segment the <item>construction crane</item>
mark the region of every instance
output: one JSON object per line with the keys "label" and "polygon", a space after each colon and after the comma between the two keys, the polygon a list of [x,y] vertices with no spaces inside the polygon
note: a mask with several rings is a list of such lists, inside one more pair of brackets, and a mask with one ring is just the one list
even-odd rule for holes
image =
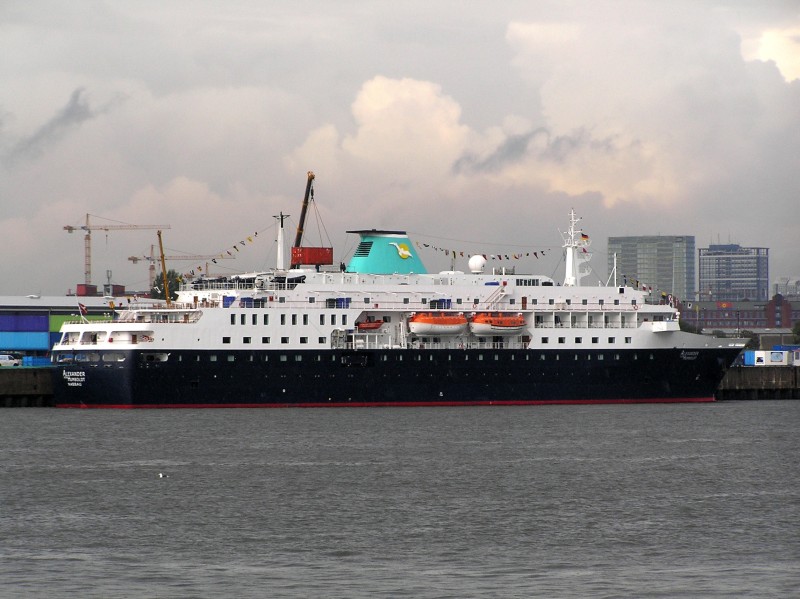
{"label": "construction crane", "polygon": [[[150,252],[150,256],[131,256],[127,259],[136,265],[140,261],[147,261],[149,264],[149,284],[150,288],[154,287],[156,263],[161,259],[155,256],[154,249],[154,245],[151,244]],[[210,255],[191,255],[181,254],[179,255],[170,255],[164,256],[165,260],[187,260],[198,261],[214,259],[234,259],[234,256]]]}
{"label": "construction crane", "polygon": [[84,238],[85,256],[85,283],[87,286],[91,285],[91,232],[94,230],[105,230],[103,231],[118,230],[149,229],[170,229],[171,225],[134,225],[130,224],[108,225],[94,225],[90,224],[90,216],[95,216],[86,213],[86,224],[81,226],[75,226],[67,225],[62,228],[70,233],[76,230],[82,230],[87,231]]}

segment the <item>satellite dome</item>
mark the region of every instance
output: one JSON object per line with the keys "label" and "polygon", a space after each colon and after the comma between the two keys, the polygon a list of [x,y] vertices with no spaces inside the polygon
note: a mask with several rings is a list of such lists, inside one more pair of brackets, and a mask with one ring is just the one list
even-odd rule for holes
{"label": "satellite dome", "polygon": [[470,271],[474,274],[478,274],[483,273],[487,260],[481,255],[474,255],[470,257],[468,264]]}

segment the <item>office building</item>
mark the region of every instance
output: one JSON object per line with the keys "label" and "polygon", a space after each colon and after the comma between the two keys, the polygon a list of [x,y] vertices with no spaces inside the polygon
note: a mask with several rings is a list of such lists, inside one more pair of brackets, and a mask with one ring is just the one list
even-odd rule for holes
{"label": "office building", "polygon": [[608,266],[611,273],[615,253],[617,266],[617,282],[634,286],[652,288],[654,293],[671,295],[683,301],[693,299],[695,295],[695,236],[659,236],[608,237]]}
{"label": "office building", "polygon": [[726,301],[747,300],[759,301],[769,299],[769,287],[768,248],[742,247],[736,244],[711,245],[707,248],[699,248],[699,296],[704,300]]}

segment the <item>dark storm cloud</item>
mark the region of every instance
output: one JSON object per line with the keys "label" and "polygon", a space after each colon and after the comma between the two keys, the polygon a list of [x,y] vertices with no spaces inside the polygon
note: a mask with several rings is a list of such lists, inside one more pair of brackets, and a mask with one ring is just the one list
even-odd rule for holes
{"label": "dark storm cloud", "polygon": [[508,165],[517,163],[531,155],[538,160],[562,163],[566,161],[570,155],[579,150],[589,147],[595,151],[606,152],[614,151],[614,145],[611,139],[593,140],[585,128],[581,128],[570,134],[553,136],[548,129],[541,127],[526,133],[510,135],[490,154],[483,158],[471,153],[465,154],[454,163],[453,168],[454,173],[472,172],[470,173],[496,172]]}
{"label": "dark storm cloud", "polygon": [[31,135],[19,141],[11,150],[7,158],[8,162],[12,163],[19,160],[33,158],[41,154],[46,148],[59,140],[71,130],[78,127],[84,122],[93,118],[104,112],[107,107],[94,111],[89,104],[84,88],[80,87],[74,90],[65,106],[58,111],[55,115]]}

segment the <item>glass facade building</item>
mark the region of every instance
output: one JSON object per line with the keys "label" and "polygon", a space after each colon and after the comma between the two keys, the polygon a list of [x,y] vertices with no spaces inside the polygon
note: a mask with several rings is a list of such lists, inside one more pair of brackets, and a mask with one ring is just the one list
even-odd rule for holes
{"label": "glass facade building", "polygon": [[617,261],[617,282],[634,286],[652,288],[654,292],[670,294],[683,301],[693,299],[695,295],[695,236],[660,236],[632,236],[608,238],[608,268],[611,273],[615,253]]}
{"label": "glass facade building", "polygon": [[703,300],[764,300],[768,298],[769,290],[769,248],[742,247],[736,244],[711,245],[707,248],[699,248],[699,290]]}

